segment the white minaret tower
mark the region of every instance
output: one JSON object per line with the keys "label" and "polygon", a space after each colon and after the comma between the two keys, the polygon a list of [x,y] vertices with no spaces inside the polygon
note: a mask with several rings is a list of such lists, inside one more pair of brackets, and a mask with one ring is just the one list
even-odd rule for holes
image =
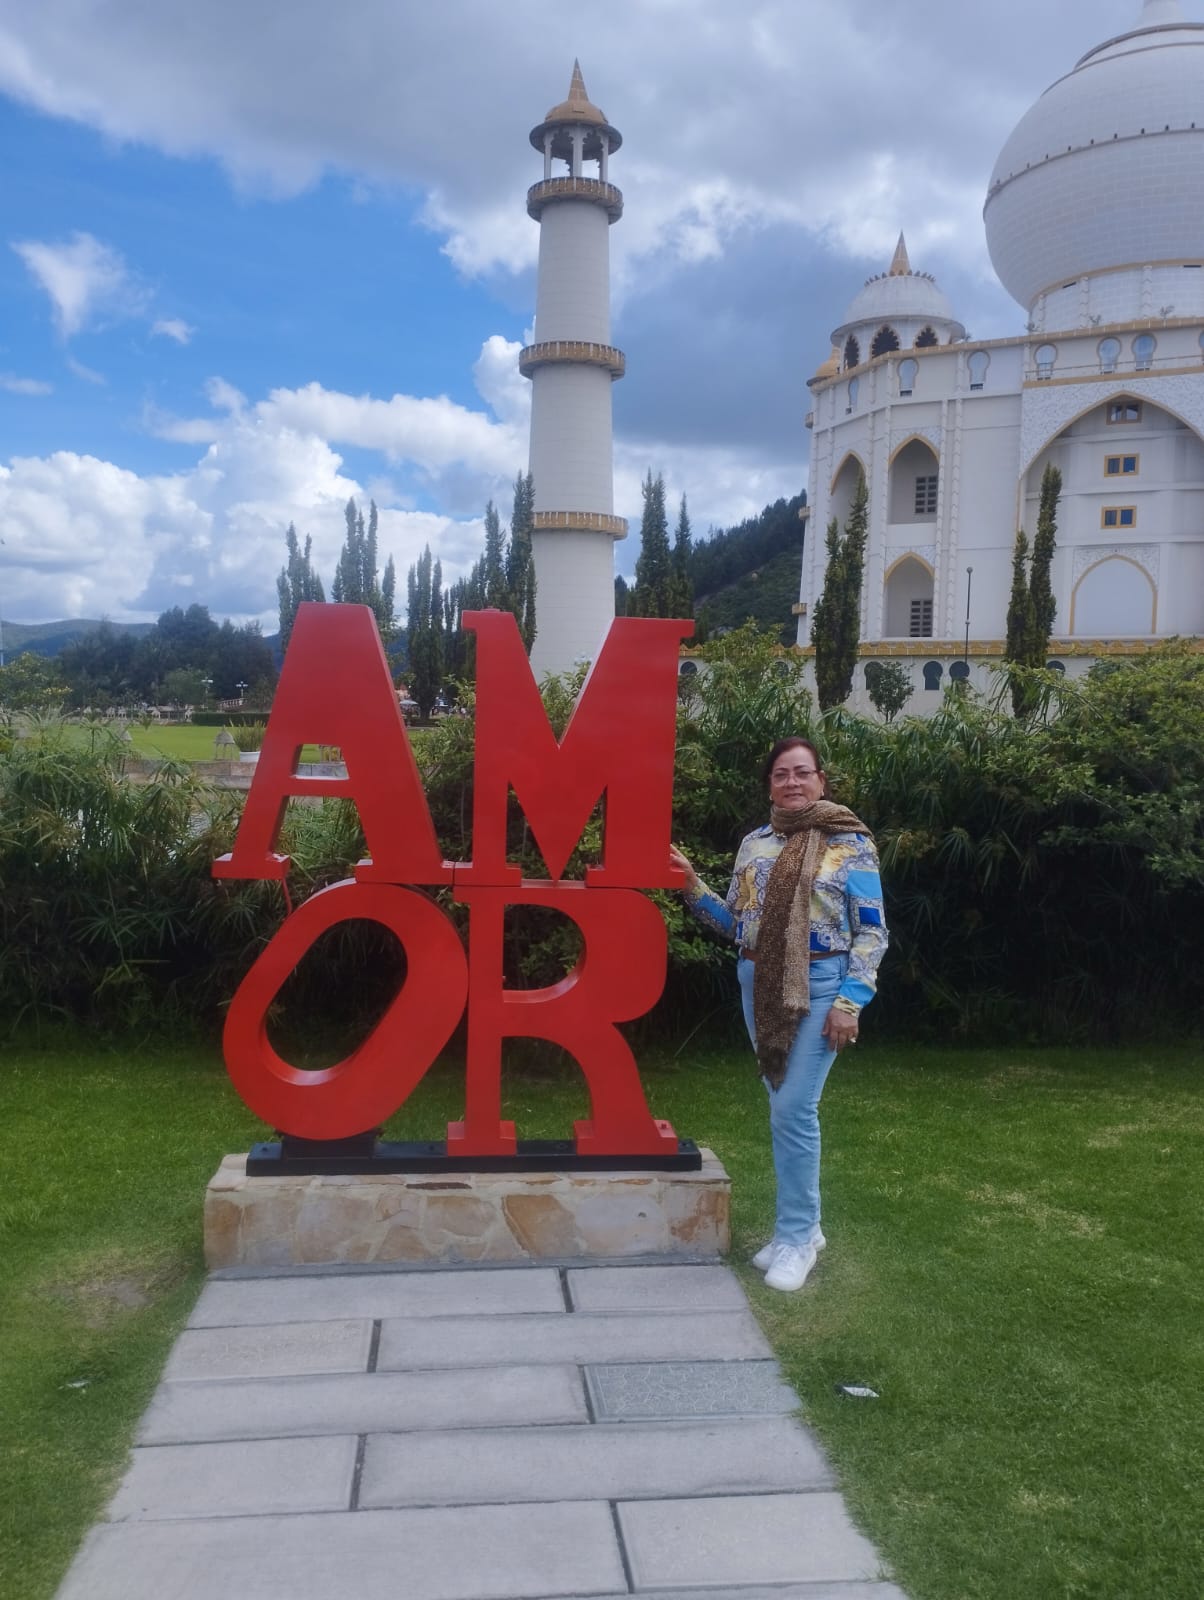
{"label": "white minaret tower", "polygon": [[[612,418],[611,383],[625,371],[625,356],[610,344],[608,226],[622,215],[622,192],[608,181],[608,156],[621,145],[621,135],[588,98],[579,65],[575,62],[568,96],[530,133],[531,144],[544,155],[544,178],[528,191],[528,213],[541,224],[534,344],[520,352],[520,371],[533,381],[529,463],[535,498],[533,550],[536,578],[536,634],[531,660],[536,676],[568,670],[596,653],[614,616],[613,543],[626,535],[626,520],[613,514]],[[584,175],[585,162],[598,162],[598,176]],[[567,175],[552,175],[555,161],[566,162]]]}

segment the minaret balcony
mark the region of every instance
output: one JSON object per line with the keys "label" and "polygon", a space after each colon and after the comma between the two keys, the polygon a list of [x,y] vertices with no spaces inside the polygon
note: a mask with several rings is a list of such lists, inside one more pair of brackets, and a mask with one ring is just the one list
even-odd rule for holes
{"label": "minaret balcony", "polygon": [[623,210],[623,198],[620,189],[611,183],[592,178],[567,176],[546,179],[530,187],[527,198],[528,214],[538,221],[546,204],[561,201],[586,201],[604,207],[612,224],[621,217]]}
{"label": "minaret balcony", "polygon": [[626,538],[628,524],[626,518],[605,513],[584,511],[536,511],[533,515],[533,531],[561,531],[604,532],[617,539]]}
{"label": "minaret balcony", "polygon": [[572,364],[600,366],[609,370],[613,381],[625,375],[625,354],[613,346],[587,341],[555,340],[536,344],[521,349],[519,357],[519,368],[522,375],[529,378],[541,366],[557,364]]}

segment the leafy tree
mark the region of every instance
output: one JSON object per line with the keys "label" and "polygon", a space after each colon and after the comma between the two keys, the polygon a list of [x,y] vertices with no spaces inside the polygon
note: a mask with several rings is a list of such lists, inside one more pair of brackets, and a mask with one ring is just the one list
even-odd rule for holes
{"label": "leafy tree", "polygon": [[491,499],[487,504],[485,515],[485,547],[482,559],[482,586],[485,605],[490,608],[502,609],[510,597],[506,580],[505,563],[505,544],[499,515]]}
{"label": "leafy tree", "polygon": [[654,480],[650,469],[642,487],[644,506],[641,528],[641,547],[636,566],[634,587],[631,592],[629,607],[631,615],[647,617],[672,617],[677,615],[673,564],[667,525],[663,476],[659,474]]}
{"label": "leafy tree", "polygon": [[630,587],[626,579],[620,574],[616,574],[614,582],[615,612],[616,617],[627,616],[629,612],[630,596]]}
{"label": "leafy tree", "polygon": [[828,558],[823,590],[815,609],[812,630],[818,700],[822,711],[843,704],[850,694],[860,638],[860,607],[868,516],[868,495],[865,477],[861,474],[842,538],[835,517],[829,524],[826,536]]}
{"label": "leafy tree", "polygon": [[508,610],[515,615],[528,654],[535,636],[536,584],[531,539],[533,524],[534,490],[531,474],[520,474],[515,479],[512,515],[508,535],[491,500],[487,505],[485,519],[485,550],[467,576],[450,585],[444,597],[444,665],[447,676],[472,679],[475,667],[475,640],[462,632],[461,619],[464,612],[485,607]]}
{"label": "leafy tree", "polygon": [[286,533],[287,560],[277,579],[279,618],[279,648],[282,654],[287,650],[299,605],[303,601],[325,602],[325,595],[321,579],[312,564],[312,538],[307,534],[303,551],[300,546],[294,524],[290,523]]}
{"label": "leafy tree", "polygon": [[674,609],[672,614],[680,618],[690,618],[693,614],[693,586],[690,576],[690,563],[693,549],[691,527],[687,509],[687,499],[682,494],[672,553],[674,596]]}
{"label": "leafy tree", "polygon": [[872,662],[867,665],[865,672],[867,692],[872,704],[887,723],[891,723],[907,702],[912,692],[911,678],[900,662],[891,661],[884,663]]}
{"label": "leafy tree", "polygon": [[55,658],[42,656],[31,651],[24,651],[0,669],[0,710],[46,713],[59,705],[67,694],[67,687],[62,681],[59,662]]}
{"label": "leafy tree", "polygon": [[387,638],[394,629],[393,596],[387,596],[378,572],[378,512],[374,501],[370,502],[368,521],[352,496],[344,508],[346,532],[331,590],[333,602],[367,604],[373,609],[381,635]]}

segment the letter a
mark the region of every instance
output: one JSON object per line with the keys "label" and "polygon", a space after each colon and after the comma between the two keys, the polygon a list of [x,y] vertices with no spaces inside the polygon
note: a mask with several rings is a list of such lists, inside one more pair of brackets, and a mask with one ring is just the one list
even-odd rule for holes
{"label": "letter a", "polygon": [[[442,859],[373,614],[368,606],[303,602],[299,607],[256,770],[232,854],[219,858],[211,869],[216,878],[277,879],[285,877],[290,861],[274,851],[289,796],[351,797],[357,805],[371,860],[360,863],[355,872],[359,881],[427,884],[451,881],[452,869]],[[311,742],[339,747],[348,770],[346,779],[297,776],[296,768],[303,746]]]}

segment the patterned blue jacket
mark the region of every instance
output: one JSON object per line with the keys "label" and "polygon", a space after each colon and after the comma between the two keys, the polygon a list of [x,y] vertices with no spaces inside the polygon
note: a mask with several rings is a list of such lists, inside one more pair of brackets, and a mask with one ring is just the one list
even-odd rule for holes
{"label": "patterned blue jacket", "polygon": [[[848,954],[849,966],[839,994],[843,1009],[861,1009],[876,993],[876,972],[888,944],[877,853],[871,838],[859,833],[843,833],[830,836],[813,883],[810,911],[812,951]],[[767,824],[747,835],[740,844],[726,897],[722,899],[700,879],[684,896],[687,907],[705,927],[738,945],[741,954],[755,950],[765,889],[771,869],[787,840]]]}

